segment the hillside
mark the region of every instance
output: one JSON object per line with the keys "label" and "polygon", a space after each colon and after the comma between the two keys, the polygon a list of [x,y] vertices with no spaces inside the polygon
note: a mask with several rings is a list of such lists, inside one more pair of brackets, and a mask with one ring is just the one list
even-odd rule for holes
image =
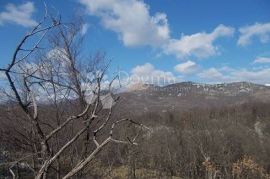
{"label": "hillside", "polygon": [[180,111],[195,107],[201,108],[216,107],[228,106],[241,104],[252,101],[254,102],[258,101],[265,102],[270,101],[270,87],[262,85],[244,82],[227,83],[219,84],[204,84],[189,82],[183,82],[160,87],[161,86],[148,85],[146,84],[138,88],[120,94],[121,98],[120,102],[117,108],[124,113],[128,111],[131,113],[163,112],[175,110]]}

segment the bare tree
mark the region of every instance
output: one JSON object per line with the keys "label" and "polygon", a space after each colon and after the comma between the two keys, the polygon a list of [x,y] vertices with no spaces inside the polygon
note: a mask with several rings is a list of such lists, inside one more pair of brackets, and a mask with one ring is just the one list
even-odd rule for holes
{"label": "bare tree", "polygon": [[[29,155],[23,156],[18,160],[9,163],[11,175],[16,178],[13,168],[17,164],[24,161],[31,170],[36,179],[47,178],[53,175],[57,175],[57,178],[69,178],[81,172],[109,142],[137,145],[135,141],[138,136],[138,134],[133,138],[128,138],[124,140],[116,138],[114,135],[117,126],[126,122],[133,124],[141,128],[145,126],[130,119],[121,119],[113,121],[109,123],[113,112],[113,108],[118,99],[113,93],[113,84],[119,78],[116,75],[110,82],[105,83],[104,76],[110,64],[105,62],[101,65],[105,58],[104,54],[98,53],[90,59],[92,63],[80,65],[79,55],[79,51],[82,40],[79,35],[80,31],[80,25],[62,23],[60,18],[55,18],[47,15],[47,12],[43,20],[26,35],[22,39],[15,50],[10,64],[5,68],[1,68],[0,71],[5,73],[10,89],[6,94],[17,103],[19,108],[23,111],[23,115],[15,117],[18,120],[22,120],[29,124],[28,135],[25,140],[31,149],[27,151]],[[50,50],[45,50],[41,46],[45,36],[50,33],[49,38]],[[37,39],[32,48],[28,49],[27,46],[31,39]],[[111,105],[105,108],[103,103],[108,99],[105,98],[110,98]],[[70,157],[71,159],[65,170],[61,171],[61,165],[67,166],[65,162]],[[74,156],[75,152],[83,149],[83,155]],[[48,109],[53,105],[52,113],[48,115]],[[38,59],[30,58],[37,54]],[[30,165],[29,161],[30,157],[32,161]]]}

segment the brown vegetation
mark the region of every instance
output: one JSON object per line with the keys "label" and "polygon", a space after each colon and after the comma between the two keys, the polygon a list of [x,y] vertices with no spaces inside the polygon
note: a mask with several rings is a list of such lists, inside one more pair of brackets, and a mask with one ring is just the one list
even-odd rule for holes
{"label": "brown vegetation", "polygon": [[[81,23],[78,19],[73,23],[62,23],[60,18],[49,16],[46,11],[44,19],[22,38],[15,50],[12,58],[7,67],[0,69],[6,75],[6,84],[2,91],[6,96],[6,100],[2,101],[1,112],[1,151],[1,165],[11,178],[33,178],[37,179],[56,178],[70,178],[74,176],[81,178],[88,175],[84,170],[91,161],[110,143],[115,143],[137,145],[135,141],[139,135],[135,131],[146,127],[128,118],[121,118],[110,121],[114,106],[118,99],[113,93],[112,85],[117,79],[116,75],[109,84],[104,82],[104,77],[109,65],[104,54],[98,53],[86,61],[81,60],[80,52],[83,39],[80,35]],[[118,138],[115,131],[125,123],[136,126],[134,134],[126,137]],[[104,103],[107,103],[105,108]]]}
{"label": "brown vegetation", "polygon": [[[104,54],[99,53],[83,61],[80,51],[84,39],[79,35],[81,22],[63,24],[59,18],[55,18],[45,15],[44,19],[28,34],[20,41],[8,66],[0,69],[6,76],[6,81],[10,88],[4,91],[7,97],[0,105],[0,177],[27,178],[43,179],[48,178],[120,178],[161,178],[189,178],[193,179],[202,178],[210,179],[225,178],[253,178],[264,179],[269,178],[270,168],[270,115],[268,102],[250,102],[228,106],[185,108],[185,110],[167,110],[163,112],[153,110],[133,113],[137,109],[117,108],[117,102],[127,105],[126,101],[119,99],[113,92],[112,85],[117,79],[117,75],[109,84],[104,83],[104,76],[109,65]],[[112,98],[109,107],[104,108],[102,95]],[[32,48],[28,49],[28,43],[30,38],[36,39]],[[44,39],[48,39],[45,44],[46,49],[40,48]],[[199,98],[200,104],[204,104],[203,98]],[[126,118],[121,118],[124,110]],[[137,102],[138,109],[143,105]]]}

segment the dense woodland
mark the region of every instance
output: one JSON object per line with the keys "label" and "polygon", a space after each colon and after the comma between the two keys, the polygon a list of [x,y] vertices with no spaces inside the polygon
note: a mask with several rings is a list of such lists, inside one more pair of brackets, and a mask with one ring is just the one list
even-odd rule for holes
{"label": "dense woodland", "polygon": [[[144,132],[138,141],[139,145],[110,144],[80,173],[87,178],[269,178],[270,164],[270,138],[269,140],[270,122],[269,103],[250,103],[225,108],[207,109],[202,110],[197,108],[191,109],[185,112],[168,112],[161,115],[154,113],[148,113],[141,116],[133,116],[134,120],[142,122],[151,128],[151,132]],[[27,132],[21,127],[24,125],[20,116],[20,110],[14,106],[8,109],[1,107],[1,147],[2,152],[1,157],[1,162],[6,162],[14,160],[23,154],[32,152],[33,148],[27,144]],[[61,172],[63,174],[71,168],[74,160],[79,157],[82,150],[83,140],[79,140],[74,145],[74,151],[67,151],[58,161],[61,167]],[[44,119],[53,126],[54,122],[53,115],[58,112],[52,106],[43,106]],[[73,132],[82,123],[78,122],[72,124],[60,135],[62,142],[69,139]],[[21,176],[30,175],[31,171],[20,162],[15,168],[16,172]],[[134,132],[133,126],[127,126],[116,131],[121,135]],[[7,168],[2,165],[1,170],[1,176],[10,176]],[[52,173],[51,178],[55,178],[55,171],[51,167]],[[12,114],[17,113],[17,117]],[[47,119],[51,119],[50,123]]]}

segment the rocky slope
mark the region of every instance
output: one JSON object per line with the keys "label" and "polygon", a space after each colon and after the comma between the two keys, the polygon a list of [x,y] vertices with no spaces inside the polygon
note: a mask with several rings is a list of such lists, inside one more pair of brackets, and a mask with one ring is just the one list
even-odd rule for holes
{"label": "rocky slope", "polygon": [[120,102],[117,107],[120,112],[126,113],[126,112],[135,114],[149,112],[156,112],[160,113],[172,110],[184,110],[190,108],[197,107],[201,108],[214,107],[219,107],[231,105],[236,105],[252,101],[270,101],[270,87],[251,83],[243,82],[230,83],[216,84],[204,84],[189,82],[183,82],[161,87],[152,85],[144,85],[140,88],[136,88],[120,94],[121,98]]}

